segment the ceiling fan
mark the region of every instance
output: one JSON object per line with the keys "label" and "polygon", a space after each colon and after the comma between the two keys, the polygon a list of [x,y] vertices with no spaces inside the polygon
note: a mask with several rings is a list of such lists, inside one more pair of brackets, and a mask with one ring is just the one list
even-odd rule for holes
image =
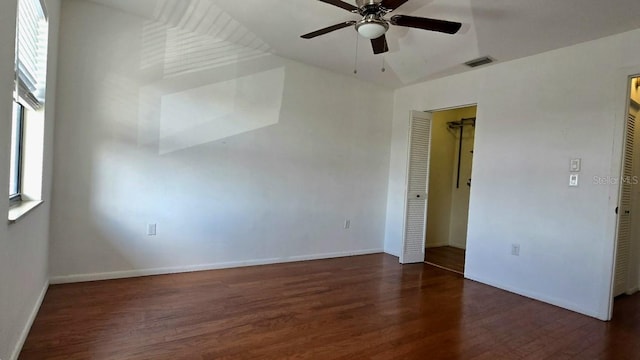
{"label": "ceiling fan", "polygon": [[357,7],[340,0],[318,0],[325,3],[339,7],[355,14],[361,15],[362,19],[358,21],[348,21],[324,28],[301,36],[303,39],[309,39],[351,26],[355,26],[355,28],[360,35],[371,40],[374,54],[384,53],[388,51],[388,46],[385,35],[390,25],[408,27],[451,34],[457,33],[460,29],[462,25],[461,23],[435,19],[402,15],[394,15],[389,19],[385,19],[384,16],[406,3],[409,0],[356,0]]}

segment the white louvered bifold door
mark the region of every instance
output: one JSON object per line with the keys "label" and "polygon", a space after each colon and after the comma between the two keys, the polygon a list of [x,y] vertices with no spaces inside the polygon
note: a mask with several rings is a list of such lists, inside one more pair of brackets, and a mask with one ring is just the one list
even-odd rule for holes
{"label": "white louvered bifold door", "polygon": [[432,117],[430,113],[420,112],[413,112],[410,126],[408,164],[404,229],[403,250],[400,259],[402,264],[424,262],[427,204],[427,197],[429,169],[429,155],[431,136],[431,129]]}
{"label": "white louvered bifold door", "polygon": [[628,279],[630,264],[631,242],[632,236],[631,232],[632,228],[631,219],[631,215],[633,183],[633,154],[634,150],[635,116],[629,114],[627,125],[625,140],[623,167],[623,176],[621,180],[621,185],[620,202],[618,210],[618,230],[617,239],[616,260],[614,282],[614,297],[625,293],[628,289]]}

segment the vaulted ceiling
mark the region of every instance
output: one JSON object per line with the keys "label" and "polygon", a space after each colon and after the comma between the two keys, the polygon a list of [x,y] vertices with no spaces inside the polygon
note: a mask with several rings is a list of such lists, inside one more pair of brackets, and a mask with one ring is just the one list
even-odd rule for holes
{"label": "vaulted ceiling", "polygon": [[[116,8],[171,26],[182,27],[190,31],[201,32],[215,42],[221,40],[236,44],[250,52],[270,53],[394,88],[467,70],[463,63],[481,56],[489,56],[501,62],[515,59],[634,29],[640,28],[640,7],[635,0],[412,0],[392,13],[444,19],[463,23],[462,32],[452,35],[393,26],[387,34],[390,51],[382,55],[374,55],[367,39],[359,38],[353,28],[347,28],[310,40],[301,39],[300,35],[341,22],[360,19],[356,15],[316,0],[90,0],[97,3]],[[356,0],[344,0],[354,5]],[[354,75],[355,66],[359,72]],[[388,70],[381,72],[383,66]]]}

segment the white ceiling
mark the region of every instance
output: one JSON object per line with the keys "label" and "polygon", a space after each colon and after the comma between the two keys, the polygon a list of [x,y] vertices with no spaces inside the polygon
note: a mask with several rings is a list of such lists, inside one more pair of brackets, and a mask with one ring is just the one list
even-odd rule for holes
{"label": "white ceiling", "polygon": [[[397,27],[392,27],[387,36],[391,52],[383,55],[373,55],[369,42],[365,39],[357,39],[357,34],[352,27],[310,40],[300,39],[300,35],[344,21],[358,19],[356,15],[315,0],[93,0],[92,1],[133,13],[161,23],[185,28],[200,33],[204,23],[217,23],[217,31],[207,32],[215,43],[217,34],[226,31],[224,41],[234,42],[255,50],[264,51],[341,73],[352,75],[356,61],[356,41],[358,41],[357,64],[359,78],[394,88],[466,70],[461,64],[477,57],[487,55],[502,62],[611,35],[640,27],[640,5],[634,0],[411,0],[393,13],[430,17],[461,22],[465,25],[459,34],[451,35]],[[387,72],[381,72],[383,58]],[[234,36],[233,29],[243,35]],[[355,0],[347,0],[348,3],[355,4]]]}

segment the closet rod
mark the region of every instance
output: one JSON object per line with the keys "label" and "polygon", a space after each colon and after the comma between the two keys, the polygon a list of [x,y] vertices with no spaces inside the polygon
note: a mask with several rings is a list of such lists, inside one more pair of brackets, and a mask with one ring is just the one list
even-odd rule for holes
{"label": "closet rod", "polygon": [[470,125],[475,127],[476,118],[474,117],[472,118],[464,118],[459,121],[455,121],[449,122],[447,124],[450,129],[458,128],[463,126]]}
{"label": "closet rod", "polygon": [[451,129],[460,128],[460,134],[458,154],[458,160],[457,177],[456,188],[460,188],[461,165],[462,155],[463,142],[464,128],[465,125],[471,125],[475,128],[476,118],[475,117],[471,118],[464,118],[459,121],[451,122],[448,123],[448,127]]}

